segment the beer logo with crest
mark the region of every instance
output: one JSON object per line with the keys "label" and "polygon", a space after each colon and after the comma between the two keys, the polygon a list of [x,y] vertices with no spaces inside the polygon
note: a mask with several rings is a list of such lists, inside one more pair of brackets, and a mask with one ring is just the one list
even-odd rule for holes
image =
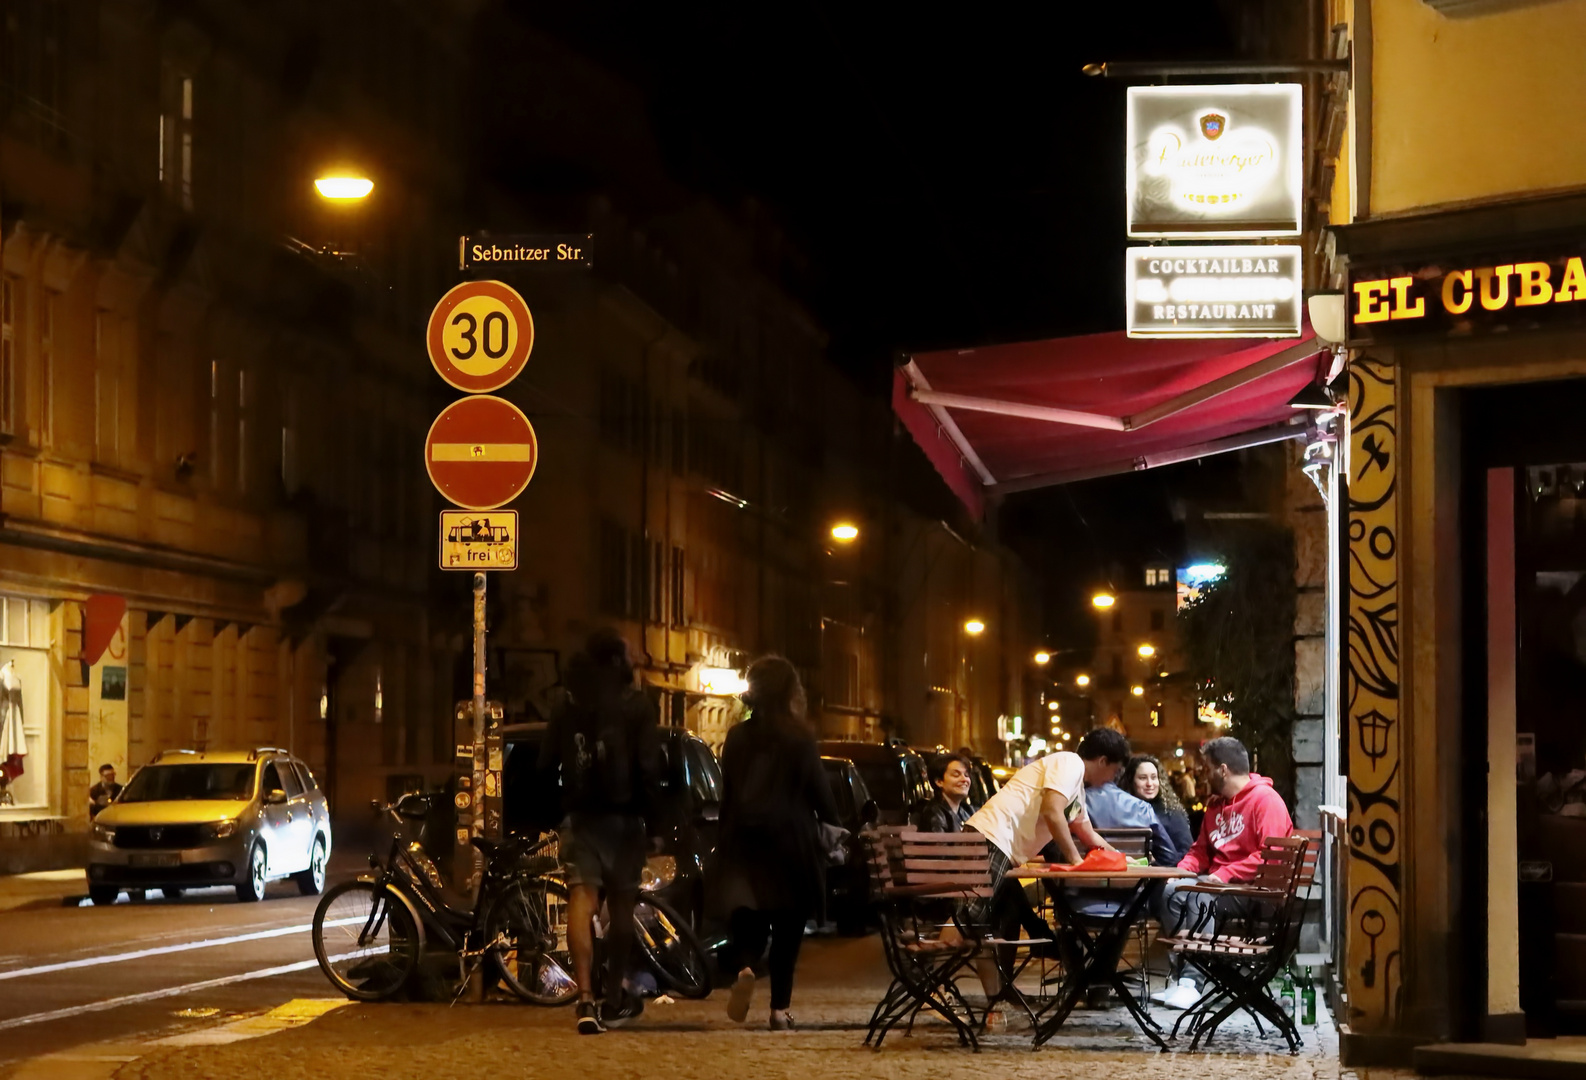
{"label": "beer logo with crest", "polygon": [[1214,113],[1209,113],[1199,117],[1199,124],[1202,135],[1209,141],[1214,141],[1220,138],[1226,130],[1226,116]]}

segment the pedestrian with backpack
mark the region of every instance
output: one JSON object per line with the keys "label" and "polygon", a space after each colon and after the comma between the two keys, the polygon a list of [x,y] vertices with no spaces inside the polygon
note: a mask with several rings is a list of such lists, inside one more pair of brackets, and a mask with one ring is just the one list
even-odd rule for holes
{"label": "pedestrian with backpack", "polygon": [[[559,829],[560,851],[569,889],[568,942],[578,986],[577,1027],[580,1034],[597,1034],[636,1018],[643,1010],[643,1001],[624,987],[634,944],[634,912],[649,844],[646,821],[653,825],[659,801],[660,749],[656,709],[634,684],[634,665],[626,641],[614,630],[603,628],[590,636],[583,651],[571,657],[564,677],[568,698],[553,711],[540,752],[539,771],[547,784],[561,788],[565,818]],[[594,923],[603,890],[609,911],[603,1002],[595,1001],[593,975]]]}

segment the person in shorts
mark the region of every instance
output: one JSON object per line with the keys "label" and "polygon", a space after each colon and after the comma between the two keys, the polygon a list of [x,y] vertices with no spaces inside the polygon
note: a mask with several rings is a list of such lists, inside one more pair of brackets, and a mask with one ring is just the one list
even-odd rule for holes
{"label": "person in shorts", "polygon": [[[547,784],[560,783],[565,819],[560,828],[560,849],[569,889],[568,937],[579,994],[577,1024],[580,1034],[600,1034],[641,1014],[644,1003],[624,987],[634,944],[633,915],[648,849],[647,820],[653,823],[660,777],[660,744],[655,706],[634,686],[634,665],[626,642],[612,629],[593,633],[583,651],[570,659],[565,679],[569,697],[552,714],[540,752],[539,769]],[[593,975],[594,920],[604,891],[609,914],[603,1004],[595,1001]]]}

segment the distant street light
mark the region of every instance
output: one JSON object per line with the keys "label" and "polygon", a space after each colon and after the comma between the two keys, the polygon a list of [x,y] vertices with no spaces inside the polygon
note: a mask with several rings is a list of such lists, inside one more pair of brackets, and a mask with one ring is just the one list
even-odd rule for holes
{"label": "distant street light", "polygon": [[1143,696],[1144,690],[1143,686],[1139,685],[1135,685],[1131,687],[1131,694],[1136,697]]}
{"label": "distant street light", "polygon": [[1056,700],[1046,702],[1049,710],[1054,712],[1059,709],[1059,704]]}
{"label": "distant street light", "polygon": [[1050,653],[1043,651],[1039,651],[1034,654],[1034,662],[1039,665],[1045,665],[1050,661],[1051,657]]}
{"label": "distant street light", "polygon": [[976,618],[971,618],[964,623],[963,628],[965,632],[971,635],[978,635],[985,630],[985,626],[984,622]]}
{"label": "distant street light", "polygon": [[336,175],[318,178],[313,182],[321,197],[331,200],[345,201],[362,199],[370,194],[374,185],[372,180],[360,176]]}
{"label": "distant street light", "polygon": [[1069,741],[1071,738],[1071,733],[1067,732],[1063,732],[1062,737],[1063,741]]}
{"label": "distant street light", "polygon": [[1081,687],[1085,687],[1089,685],[1091,681],[1090,677],[1086,674],[1079,674],[1076,679],[1076,684]]}
{"label": "distant street light", "polygon": [[854,541],[859,536],[859,529],[851,523],[839,523],[831,528],[830,532],[833,539],[842,543],[848,543]]}
{"label": "distant street light", "polygon": [[1112,594],[1102,592],[1094,595],[1091,601],[1094,607],[1101,609],[1106,609],[1111,607],[1115,604],[1116,599]]}
{"label": "distant street light", "polygon": [[1138,655],[1142,658],[1149,658],[1155,655],[1156,651],[1153,645],[1149,643],[1144,643],[1139,646],[1137,650]]}

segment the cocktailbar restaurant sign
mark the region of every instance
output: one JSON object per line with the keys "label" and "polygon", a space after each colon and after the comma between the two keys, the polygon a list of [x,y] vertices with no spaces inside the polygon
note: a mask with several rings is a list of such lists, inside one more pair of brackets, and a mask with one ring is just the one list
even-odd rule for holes
{"label": "cocktailbar restaurant sign", "polygon": [[1488,257],[1456,257],[1431,264],[1351,267],[1349,299],[1350,344],[1361,344],[1426,335],[1472,335],[1490,331],[1534,328],[1586,322],[1586,246],[1586,242],[1571,251],[1513,253]]}
{"label": "cocktailbar restaurant sign", "polygon": [[1303,186],[1302,86],[1290,84],[1130,87],[1126,105],[1127,173],[1127,235],[1132,238],[1250,238],[1300,235]]}
{"label": "cocktailbar restaurant sign", "polygon": [[1206,246],[1134,247],[1126,252],[1126,334],[1131,337],[1215,338],[1219,337],[1278,338],[1299,336],[1301,328],[1301,248],[1294,245],[1210,245]]}

